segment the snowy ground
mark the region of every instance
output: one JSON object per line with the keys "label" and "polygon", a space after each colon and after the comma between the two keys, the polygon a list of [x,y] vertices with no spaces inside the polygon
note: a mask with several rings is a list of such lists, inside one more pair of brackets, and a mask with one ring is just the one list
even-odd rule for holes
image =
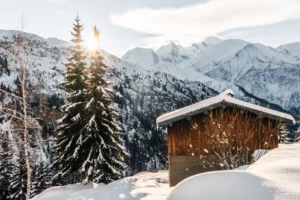
{"label": "snowy ground", "polygon": [[217,200],[221,199],[228,200],[288,200],[295,200],[300,199],[300,143],[288,145],[282,145],[277,149],[271,151],[258,160],[258,161],[244,170],[223,171],[200,174],[189,178],[180,183],[174,188],[169,188],[168,183],[168,171],[161,171],[157,173],[140,173],[134,176],[117,181],[107,185],[101,185],[95,188],[91,185],[87,186],[75,185],[71,185],[62,187],[50,188],[39,195],[33,200],[119,200],[123,199],[134,200],[140,199],[147,200],[180,200],[184,199],[193,200]]}
{"label": "snowy ground", "polygon": [[170,190],[168,183],[168,171],[161,171],[157,173],[143,172],[131,177],[128,177],[118,181],[116,181],[107,185],[100,185],[94,189],[92,185],[84,186],[79,184],[60,187],[56,187],[50,188],[34,198],[32,200],[126,200],[124,199],[136,200],[140,199],[145,200],[164,200],[168,194]]}

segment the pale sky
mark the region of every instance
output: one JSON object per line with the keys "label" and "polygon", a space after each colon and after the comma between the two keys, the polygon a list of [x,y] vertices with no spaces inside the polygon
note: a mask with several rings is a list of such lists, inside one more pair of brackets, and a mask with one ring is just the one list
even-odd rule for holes
{"label": "pale sky", "polygon": [[70,31],[72,28],[73,19],[78,11],[84,25],[84,37],[88,37],[91,34],[93,25],[97,25],[101,32],[101,42],[102,48],[111,53],[120,57],[128,50],[137,46],[151,48],[155,48],[170,41],[174,41],[185,46],[187,46],[194,42],[198,42],[208,35],[216,35],[222,38],[232,38],[243,39],[252,42],[257,42],[275,47],[287,43],[300,41],[300,0],[294,0],[175,0],[0,0],[1,5],[0,18],[0,29],[7,29],[20,30],[19,22],[21,14],[24,13],[26,22],[25,31],[36,34],[45,38],[50,37],[56,37],[65,40],[71,40]]}

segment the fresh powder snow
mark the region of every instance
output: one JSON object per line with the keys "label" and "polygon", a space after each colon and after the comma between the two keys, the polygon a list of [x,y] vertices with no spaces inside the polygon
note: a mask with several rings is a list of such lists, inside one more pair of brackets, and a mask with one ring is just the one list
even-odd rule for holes
{"label": "fresh powder snow", "polygon": [[140,199],[147,200],[164,200],[167,195],[171,189],[168,184],[168,171],[160,171],[156,173],[145,172],[113,182],[107,185],[96,185],[94,186],[91,184],[85,186],[81,184],[77,184],[58,187],[53,187],[46,190],[40,194],[33,198],[33,200],[99,200],[120,200],[125,199],[136,200]]}
{"label": "fresh powder snow", "polygon": [[133,200],[141,199],[142,200],[180,200],[184,199],[193,200],[217,200],[221,199],[228,200],[293,200],[300,199],[300,190],[299,186],[300,178],[300,143],[285,145],[281,145],[276,149],[270,151],[263,156],[257,161],[244,170],[220,171],[205,173],[193,176],[184,180],[172,189],[168,184],[168,171],[160,171],[156,173],[145,172],[113,182],[107,185],[101,185],[92,187],[91,185],[84,186],[80,184],[49,188],[32,200],[118,200],[124,199]]}

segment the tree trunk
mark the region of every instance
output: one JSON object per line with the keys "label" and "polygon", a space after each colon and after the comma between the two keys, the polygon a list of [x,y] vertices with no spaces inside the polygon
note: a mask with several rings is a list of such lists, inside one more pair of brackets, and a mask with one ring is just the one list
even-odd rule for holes
{"label": "tree trunk", "polygon": [[31,170],[29,153],[28,138],[28,128],[27,109],[27,103],[26,82],[26,70],[24,64],[22,67],[22,94],[23,94],[22,98],[24,117],[23,123],[24,125],[24,152],[26,161],[27,175],[27,187],[26,200],[28,200],[30,199],[31,181]]}

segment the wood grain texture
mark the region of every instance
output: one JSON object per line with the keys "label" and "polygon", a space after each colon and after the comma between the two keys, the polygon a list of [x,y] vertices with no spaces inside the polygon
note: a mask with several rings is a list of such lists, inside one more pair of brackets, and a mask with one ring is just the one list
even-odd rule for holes
{"label": "wood grain texture", "polygon": [[189,119],[185,119],[175,122],[170,126],[168,126],[168,155],[193,155],[212,154],[220,148],[229,148],[232,154],[235,151],[243,151],[250,154],[257,149],[272,149],[278,147],[278,135],[280,124],[280,122],[271,119],[264,115],[250,113],[240,109],[228,107],[223,108],[217,108],[206,113],[202,113],[191,117]]}

